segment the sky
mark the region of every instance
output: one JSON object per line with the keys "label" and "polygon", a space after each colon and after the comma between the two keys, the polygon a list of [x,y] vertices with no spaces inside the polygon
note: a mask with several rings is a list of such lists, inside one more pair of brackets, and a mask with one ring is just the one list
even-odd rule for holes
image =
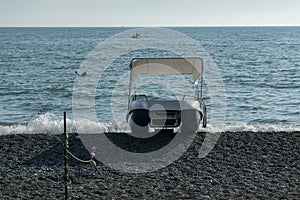
{"label": "sky", "polygon": [[300,0],[0,0],[0,27],[29,26],[55,26],[95,27],[126,26],[141,27],[154,26],[158,27],[177,26],[278,26],[300,26]]}

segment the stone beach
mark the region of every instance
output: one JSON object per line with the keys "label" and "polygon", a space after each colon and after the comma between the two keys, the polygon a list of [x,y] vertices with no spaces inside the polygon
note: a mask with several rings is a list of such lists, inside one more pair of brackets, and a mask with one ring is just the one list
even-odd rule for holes
{"label": "stone beach", "polygon": [[[96,160],[100,173],[95,173],[89,163],[82,163],[69,156],[69,174],[72,182],[69,188],[69,199],[235,199],[239,198],[278,199],[300,199],[300,132],[246,132],[236,133],[226,132],[221,135],[214,148],[206,157],[200,159],[197,154],[207,133],[198,133],[189,149],[177,160],[168,166],[153,172],[138,174],[126,173],[112,169]],[[64,171],[61,135],[47,134],[18,134],[14,135],[0,135],[0,152],[1,156],[0,169],[0,199],[64,199],[64,188],[63,175]],[[76,138],[76,134],[70,134],[69,142],[70,146],[69,150],[82,160],[88,160],[90,155],[83,145],[80,139]],[[120,142],[126,145],[133,145],[129,142],[124,140],[124,133],[108,133],[107,136],[113,136],[115,140],[121,137]],[[153,148],[153,144],[147,144],[145,148]]]}

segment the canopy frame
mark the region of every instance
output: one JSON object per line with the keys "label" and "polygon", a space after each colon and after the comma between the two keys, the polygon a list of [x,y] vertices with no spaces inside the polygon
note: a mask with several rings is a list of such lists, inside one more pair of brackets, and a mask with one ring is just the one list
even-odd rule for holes
{"label": "canopy frame", "polygon": [[201,58],[133,58],[129,66],[131,73],[131,79],[135,79],[139,74],[151,74],[155,75],[170,74],[191,74],[193,77],[194,81],[195,81],[202,75],[203,71],[203,62]]}
{"label": "canopy frame", "polygon": [[[195,85],[197,89],[197,98],[202,99],[202,87],[203,79],[202,81],[203,69],[203,62],[202,58],[186,58],[177,57],[173,58],[133,58],[130,63],[129,67],[130,71],[130,81],[129,86],[128,105],[129,107],[130,101],[132,83],[138,76],[143,74],[145,75],[149,74],[150,75],[154,75],[177,74],[191,74],[193,78]],[[198,84],[199,82],[199,77],[201,78],[200,83],[200,92]]]}

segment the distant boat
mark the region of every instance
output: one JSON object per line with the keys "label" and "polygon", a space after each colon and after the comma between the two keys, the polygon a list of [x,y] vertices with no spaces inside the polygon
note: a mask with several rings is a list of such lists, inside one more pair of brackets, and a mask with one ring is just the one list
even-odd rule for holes
{"label": "distant boat", "polygon": [[138,33],[134,33],[136,34],[133,34],[132,38],[140,39],[141,37],[142,36]]}

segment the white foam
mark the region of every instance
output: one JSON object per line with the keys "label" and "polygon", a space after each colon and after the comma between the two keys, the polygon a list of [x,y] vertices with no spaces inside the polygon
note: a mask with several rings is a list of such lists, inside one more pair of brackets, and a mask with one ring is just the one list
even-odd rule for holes
{"label": "white foam", "polygon": [[[17,134],[35,134],[40,133],[59,134],[63,132],[63,121],[62,117],[58,117],[50,113],[45,113],[47,114],[36,116],[38,117],[34,118],[26,124],[20,124],[8,126],[0,126],[0,135]],[[279,125],[273,124],[251,123],[244,123],[222,124],[213,124],[209,123],[206,129],[200,127],[199,132],[208,132],[212,133],[223,132],[300,132],[300,125]],[[81,130],[85,130],[85,133],[96,133],[103,132],[101,133],[114,132],[130,132],[129,128],[126,122],[111,123],[95,122],[85,120],[75,121],[67,118],[67,132],[72,133],[77,132],[77,129]]]}
{"label": "white foam", "polygon": [[[20,124],[8,126],[0,126],[0,135],[17,134],[32,134],[43,133],[58,134],[63,133],[64,123],[62,117],[58,117],[50,113],[45,113],[47,114],[40,115],[34,118],[26,124]],[[86,120],[76,121],[69,119],[67,119],[67,133],[73,133],[77,132],[77,128],[80,128],[80,130],[86,130],[86,133],[95,133],[104,132],[102,133],[111,132],[128,132],[129,130],[126,124],[122,123],[114,124],[110,123],[106,123],[87,121]]]}
{"label": "white foam", "polygon": [[200,128],[199,131],[202,132],[208,132],[212,133],[223,132],[235,132],[233,133],[240,132],[299,132],[300,130],[300,125],[281,125],[273,124],[253,123],[235,123],[231,124],[208,124],[207,128]]}

